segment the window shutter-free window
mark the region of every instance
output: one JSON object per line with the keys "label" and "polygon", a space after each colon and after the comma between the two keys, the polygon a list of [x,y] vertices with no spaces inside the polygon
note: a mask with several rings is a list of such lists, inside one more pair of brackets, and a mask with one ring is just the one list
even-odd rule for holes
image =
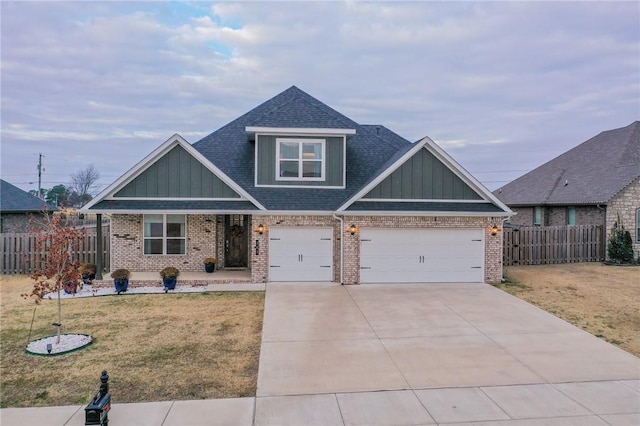
{"label": "window shutter-free window", "polygon": [[568,207],[567,210],[567,225],[571,226],[575,226],[576,224],[576,211],[575,207]]}
{"label": "window shutter-free window", "polygon": [[143,253],[146,255],[162,255],[166,254],[173,255],[182,255],[186,253],[186,215],[178,214],[144,214],[144,229],[143,234],[144,244]]}
{"label": "window shutter-free window", "polygon": [[276,139],[277,154],[276,175],[276,180],[323,180],[325,177],[325,140],[321,139],[283,139]]}

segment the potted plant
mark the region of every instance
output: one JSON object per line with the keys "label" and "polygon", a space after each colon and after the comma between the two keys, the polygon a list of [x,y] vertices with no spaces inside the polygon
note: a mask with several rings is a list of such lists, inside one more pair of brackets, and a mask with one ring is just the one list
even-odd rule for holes
{"label": "potted plant", "polygon": [[129,279],[130,275],[130,271],[126,269],[117,269],[111,273],[111,276],[114,280],[114,284],[117,294],[120,294],[122,292],[126,292],[128,288]]}
{"label": "potted plant", "polygon": [[174,290],[177,282],[177,278],[179,275],[179,270],[174,267],[167,267],[160,271],[163,282],[165,293],[169,290]]}
{"label": "potted plant", "polygon": [[63,284],[63,289],[66,294],[76,294],[79,284],[77,281],[69,281],[64,283]]}
{"label": "potted plant", "polygon": [[215,271],[215,267],[217,260],[216,258],[211,257],[206,257],[208,258],[205,258],[203,264],[204,262],[205,271],[208,273],[212,273]]}
{"label": "potted plant", "polygon": [[82,277],[82,280],[84,284],[91,284],[92,282],[95,278],[96,271],[96,267],[94,264],[86,263],[82,263],[79,268],[79,271]]}

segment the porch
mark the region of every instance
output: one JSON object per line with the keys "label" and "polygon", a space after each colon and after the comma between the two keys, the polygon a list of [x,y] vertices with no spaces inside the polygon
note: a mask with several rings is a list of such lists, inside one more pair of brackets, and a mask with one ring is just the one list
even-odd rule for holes
{"label": "porch", "polygon": [[[187,271],[181,272],[178,278],[178,285],[202,286],[204,287],[213,284],[247,284],[251,283],[251,270],[247,269],[227,269],[223,270],[218,270],[213,273]],[[136,287],[155,286],[162,287],[162,280],[158,272],[132,271],[129,280],[129,287]],[[99,288],[109,286],[113,286],[113,280],[110,278],[109,273],[105,273],[102,280],[93,280],[93,286]]]}

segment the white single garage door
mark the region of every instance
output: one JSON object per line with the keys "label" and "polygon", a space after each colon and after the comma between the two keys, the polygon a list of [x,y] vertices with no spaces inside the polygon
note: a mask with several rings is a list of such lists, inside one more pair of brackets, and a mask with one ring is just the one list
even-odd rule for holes
{"label": "white single garage door", "polygon": [[333,281],[333,255],[333,228],[271,227],[269,231],[269,281]]}
{"label": "white single garage door", "polygon": [[360,252],[360,283],[443,282],[484,282],[484,229],[374,229],[362,228],[360,234],[361,241]]}

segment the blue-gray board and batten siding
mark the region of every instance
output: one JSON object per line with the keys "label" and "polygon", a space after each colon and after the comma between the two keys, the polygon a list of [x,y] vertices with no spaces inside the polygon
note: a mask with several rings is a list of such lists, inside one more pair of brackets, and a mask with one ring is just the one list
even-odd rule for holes
{"label": "blue-gray board and batten siding", "polygon": [[147,198],[161,197],[174,198],[223,198],[238,199],[242,197],[208,169],[181,146],[176,146],[155,162],[138,176],[115,194],[113,198],[124,197]]}
{"label": "blue-gray board and batten siding", "polygon": [[258,165],[257,170],[257,185],[298,186],[324,186],[340,187],[344,186],[344,137],[338,137],[318,136],[300,137],[298,136],[290,138],[299,139],[325,139],[325,155],[326,179],[322,181],[288,181],[276,180],[276,139],[283,139],[287,136],[263,135],[257,135],[256,140]]}
{"label": "blue-gray board and batten siding", "polygon": [[481,200],[480,195],[463,181],[426,149],[420,149],[417,153],[365,195],[364,199],[406,199],[445,200]]}

